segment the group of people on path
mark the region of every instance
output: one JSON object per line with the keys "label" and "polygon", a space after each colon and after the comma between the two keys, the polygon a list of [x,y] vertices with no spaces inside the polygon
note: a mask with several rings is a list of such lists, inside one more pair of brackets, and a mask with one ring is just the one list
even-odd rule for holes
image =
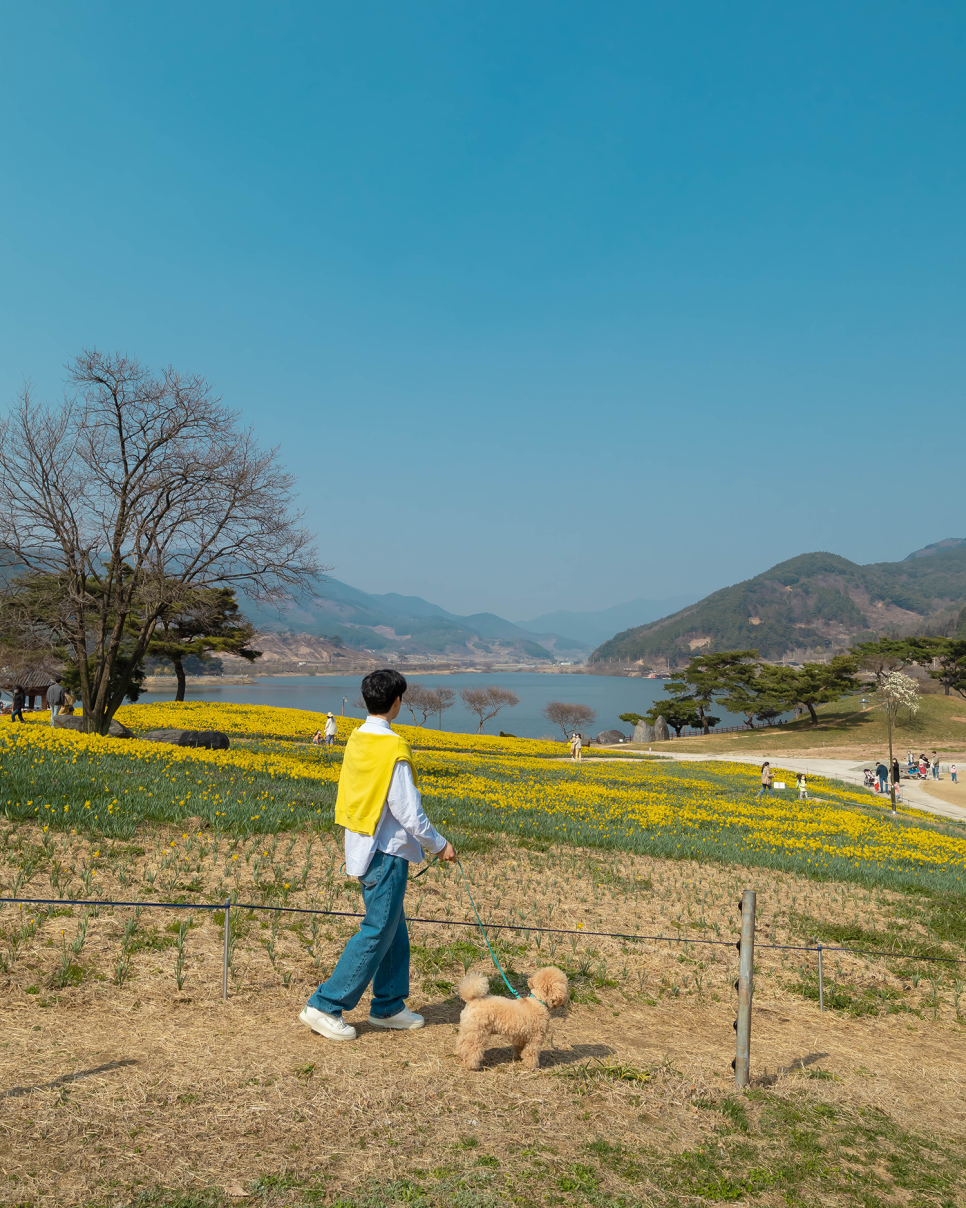
{"label": "group of people on path", "polygon": [[[76,698],[67,690],[63,686],[61,677],[57,677],[47,691],[46,698],[50,711],[50,725],[54,726],[54,720],[59,714],[73,715]],[[10,713],[11,723],[18,721],[25,724],[23,713],[27,699],[26,689],[20,684],[16,684],[13,689]]]}
{"label": "group of people on path", "polygon": [[[920,779],[927,779],[931,775],[932,779],[939,780],[940,776],[940,762],[938,752],[933,749],[931,761],[924,752],[916,759],[913,753],[910,749],[907,753],[907,770],[909,777],[917,772]],[[958,768],[953,762],[950,766],[950,775],[953,783],[958,783]]]}
{"label": "group of people on path", "polygon": [[[879,761],[874,771],[870,768],[864,768],[864,780],[866,787],[873,788],[881,794],[889,793],[892,786],[900,792],[900,778],[901,774],[899,760],[894,758],[890,769],[884,760]],[[917,759],[911,750],[907,752],[907,777],[925,780],[930,778],[936,781],[940,779],[940,762],[938,752],[934,750],[931,759],[923,752]],[[958,783],[958,769],[956,763],[950,763],[949,768],[952,783]]]}

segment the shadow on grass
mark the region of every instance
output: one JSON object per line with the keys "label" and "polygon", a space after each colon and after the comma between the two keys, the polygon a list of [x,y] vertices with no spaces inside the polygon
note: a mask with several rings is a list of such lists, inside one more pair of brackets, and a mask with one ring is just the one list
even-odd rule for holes
{"label": "shadow on grass", "polygon": [[65,1086],[79,1080],[125,1067],[139,1064],[138,1059],[122,1059],[71,1074],[61,1076],[46,1083],[22,1087],[13,1087],[0,1093],[0,1099],[21,1097],[36,1091],[52,1089]]}
{"label": "shadow on grass", "polygon": [[787,1066],[778,1068],[773,1074],[766,1073],[751,1080],[751,1085],[757,1088],[770,1087],[776,1084],[781,1077],[787,1074],[805,1069],[830,1055],[821,1051],[807,1054],[793,1061]]}

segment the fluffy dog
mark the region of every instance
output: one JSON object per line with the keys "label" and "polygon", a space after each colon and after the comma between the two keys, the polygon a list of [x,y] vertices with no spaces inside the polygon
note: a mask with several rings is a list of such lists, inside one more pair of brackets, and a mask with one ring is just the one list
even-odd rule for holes
{"label": "fluffy dog", "polygon": [[564,973],[556,967],[545,967],[538,970],[527,982],[532,992],[526,999],[511,999],[490,995],[487,976],[477,973],[468,975],[458,984],[457,993],[466,1004],[461,1014],[456,1054],[468,1069],[479,1071],[488,1040],[496,1036],[505,1037],[528,1068],[535,1070],[539,1067],[541,1046],[546,1037],[550,1020],[549,1011],[565,1004],[569,996],[568,982]]}

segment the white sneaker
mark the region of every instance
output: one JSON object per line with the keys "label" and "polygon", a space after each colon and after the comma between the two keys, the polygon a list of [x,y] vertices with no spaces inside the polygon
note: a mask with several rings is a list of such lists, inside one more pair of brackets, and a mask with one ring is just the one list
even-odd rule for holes
{"label": "white sneaker", "polygon": [[310,1006],[306,1006],[298,1018],[317,1033],[331,1040],[338,1041],[354,1040],[357,1036],[356,1029],[343,1021],[342,1017],[322,1012]]}
{"label": "white sneaker", "polygon": [[370,1025],[387,1029],[406,1030],[415,1030],[423,1027],[425,1022],[424,1018],[405,1007],[393,1016],[381,1018],[370,1015],[367,1020]]}

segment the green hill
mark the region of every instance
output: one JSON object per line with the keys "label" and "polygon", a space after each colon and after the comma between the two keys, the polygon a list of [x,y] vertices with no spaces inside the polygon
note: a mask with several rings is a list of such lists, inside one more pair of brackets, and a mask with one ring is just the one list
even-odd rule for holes
{"label": "green hill", "polygon": [[672,666],[683,663],[694,651],[757,648],[764,659],[792,658],[801,661],[882,634],[902,634],[955,631],[966,603],[966,542],[957,538],[918,551],[901,562],[859,565],[827,552],[807,553],[777,565],[752,579],[723,589],[665,618],[618,634],[592,653],[591,663],[617,659],[661,666],[668,660]]}

